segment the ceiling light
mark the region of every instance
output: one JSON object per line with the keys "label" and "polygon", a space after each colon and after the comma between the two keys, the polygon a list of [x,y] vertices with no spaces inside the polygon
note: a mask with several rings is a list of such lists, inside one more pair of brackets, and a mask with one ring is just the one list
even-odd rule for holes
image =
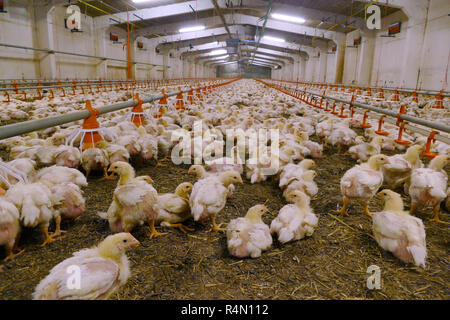
{"label": "ceiling light", "polygon": [[298,23],[304,23],[306,20],[302,18],[298,17],[289,16],[281,14],[274,13],[273,15],[272,13],[272,17],[275,19],[291,22]]}
{"label": "ceiling light", "polygon": [[226,54],[227,52],[227,50],[225,49],[220,49],[218,50],[214,50],[210,52],[210,55],[219,55]]}
{"label": "ceiling light", "polygon": [[188,27],[179,29],[179,32],[182,33],[187,32],[200,31],[205,29],[205,26],[194,26],[192,27]]}
{"label": "ceiling light", "polygon": [[266,40],[278,42],[285,42],[285,40],[284,39],[268,36],[264,36],[263,39]]}

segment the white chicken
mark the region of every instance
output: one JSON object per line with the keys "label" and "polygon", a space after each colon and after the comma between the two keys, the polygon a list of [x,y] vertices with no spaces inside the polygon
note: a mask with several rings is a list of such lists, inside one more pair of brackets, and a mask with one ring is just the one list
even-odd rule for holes
{"label": "white chicken", "polygon": [[151,185],[153,182],[149,176],[135,177],[135,172],[132,166],[128,163],[119,161],[110,165],[109,172],[118,174],[120,177],[117,187],[114,191],[113,200],[106,214],[101,213],[100,217],[108,219],[110,227],[113,232],[131,232],[135,226],[142,225],[147,221],[150,225],[151,232],[150,237],[151,239],[165,234],[157,232],[154,226],[157,214],[153,208],[157,200],[157,190]]}
{"label": "white chicken", "polygon": [[189,202],[189,195],[192,190],[193,184],[185,182],[176,187],[175,193],[159,194],[157,196],[157,201],[152,208],[156,211],[157,215],[155,223],[165,227],[177,228],[184,233],[187,231],[194,231],[195,230],[185,226],[181,223],[191,217]]}
{"label": "white chicken", "polygon": [[191,211],[195,221],[205,222],[210,216],[213,231],[225,231],[225,229],[220,228],[221,224],[219,225],[216,224],[215,216],[224,208],[229,190],[228,187],[230,184],[243,183],[241,176],[236,171],[227,171],[216,177],[212,176],[198,181],[194,184],[189,201]]}
{"label": "white chicken", "polygon": [[6,193],[5,197],[15,205],[19,211],[21,224],[25,227],[35,227],[39,226],[45,237],[42,247],[56,240],[48,233],[48,228],[53,216],[51,196],[51,190],[42,183],[36,182],[38,183],[18,183],[12,186]]}
{"label": "white chicken", "polygon": [[287,242],[301,239],[307,236],[311,236],[318,224],[318,219],[310,207],[310,199],[306,194],[299,190],[295,190],[287,195],[288,201],[294,203],[286,205],[280,210],[278,215],[272,222],[270,228],[271,232],[277,234],[278,240],[282,243],[287,243]]}
{"label": "white chicken", "polygon": [[403,202],[400,195],[391,190],[385,189],[378,193],[378,196],[385,201],[385,205],[383,211],[373,213],[372,219],[373,223],[372,229],[377,242],[382,248],[391,252],[398,258],[404,262],[409,263],[413,263],[417,266],[425,267],[425,261],[427,254],[426,250],[425,231],[423,223],[420,219],[412,216],[406,211],[404,211]]}
{"label": "white chicken", "polygon": [[[84,249],[74,253],[73,256],[63,261],[57,265],[50,271],[49,275],[40,282],[33,293],[33,300],[101,300],[106,299],[114,293],[121,286],[125,284],[130,276],[130,269],[126,251],[132,247],[139,245],[139,243],[130,233],[121,233],[109,236],[96,247],[89,249]],[[70,276],[78,271],[80,276],[78,285],[70,286],[71,281]]]}
{"label": "white chicken", "polygon": [[420,159],[420,154],[424,148],[420,145],[413,145],[407,149],[406,154],[400,154],[388,157],[390,163],[383,165],[383,172],[384,180],[387,186],[391,189],[395,189],[400,186],[408,180],[410,176],[413,169],[420,168],[424,166]]}
{"label": "white chicken", "polygon": [[257,205],[250,208],[247,213],[246,216],[231,220],[227,227],[227,244],[229,253],[234,256],[240,258],[250,257],[255,258],[261,256],[262,251],[269,249],[272,244],[272,239],[269,227],[263,222],[261,218],[264,213],[268,212],[266,206],[262,205]]}
{"label": "white chicken", "polygon": [[450,161],[450,155],[438,155],[429,163],[428,168],[420,168],[412,170],[409,189],[409,194],[411,198],[411,203],[410,214],[412,215],[417,207],[420,205],[427,207],[433,207],[434,216],[432,221],[447,224],[449,223],[439,220],[440,203],[447,198],[447,187],[448,175],[443,169]]}
{"label": "white chicken", "polygon": [[316,165],[314,161],[310,159],[304,159],[298,164],[293,164],[289,163],[281,169],[280,177],[279,186],[283,191],[291,181],[295,179],[299,180],[302,176],[305,171],[312,169],[316,167]]}
{"label": "white chicken", "polygon": [[6,256],[5,260],[9,260],[13,258],[17,255],[12,252],[17,244],[20,233],[19,212],[15,205],[2,196],[0,199],[0,245],[4,245],[6,248]]}
{"label": "white chicken", "polygon": [[371,217],[371,215],[366,202],[372,198],[383,183],[383,175],[381,171],[382,166],[388,162],[388,157],[384,155],[380,154],[371,157],[368,162],[355,166],[347,171],[341,179],[340,184],[341,193],[343,197],[343,207],[339,211],[334,210],[332,211],[344,215],[348,215],[347,211],[347,207],[351,200],[359,200],[364,209],[363,213]]}

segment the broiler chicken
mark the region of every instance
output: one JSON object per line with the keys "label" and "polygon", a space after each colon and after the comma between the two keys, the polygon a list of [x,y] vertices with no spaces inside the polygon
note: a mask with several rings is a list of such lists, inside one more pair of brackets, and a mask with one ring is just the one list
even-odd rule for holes
{"label": "broiler chicken", "polygon": [[387,186],[391,189],[395,189],[400,186],[408,180],[410,176],[413,169],[420,168],[424,166],[420,159],[420,154],[424,148],[419,145],[413,145],[407,149],[406,154],[400,154],[389,157],[389,163],[383,166],[383,172],[384,180]]}
{"label": "broiler chicken", "polygon": [[[97,246],[89,249],[84,249],[74,253],[73,256],[63,261],[50,270],[49,275],[40,282],[35,289],[33,296],[33,300],[105,300],[125,284],[130,276],[130,269],[126,251],[140,243],[129,233],[119,233],[114,235],[110,235]],[[77,270],[80,274],[78,286],[74,283],[70,286],[70,278]]]}
{"label": "broiler chicken", "polygon": [[298,190],[303,192],[311,198],[312,198],[318,193],[318,189],[317,185],[314,181],[314,179],[317,175],[316,171],[311,170],[307,170],[302,174],[301,178],[295,178],[289,182],[286,188],[283,192],[283,196],[287,200],[287,195],[293,191]]}
{"label": "broiler chicken", "polygon": [[288,201],[294,203],[286,205],[280,210],[278,215],[272,222],[270,226],[271,233],[276,233],[280,242],[285,243],[292,241],[301,239],[307,236],[311,236],[318,224],[318,219],[310,207],[310,199],[306,194],[298,190],[290,192],[286,197]]}
{"label": "broiler chicken", "polygon": [[351,156],[354,159],[359,161],[357,162],[364,162],[368,160],[371,156],[378,154],[381,152],[381,146],[384,142],[385,141],[383,137],[374,137],[370,143],[363,143],[355,145],[349,148],[349,152]]}
{"label": "broiler chicken", "polygon": [[109,157],[107,151],[103,149],[95,148],[90,148],[82,151],[82,166],[86,173],[86,177],[87,179],[92,171],[104,171],[104,179],[110,179],[107,173],[108,163],[109,165]]}
{"label": "broiler chicken", "polygon": [[385,201],[384,209],[380,212],[375,212],[372,217],[373,223],[372,229],[377,243],[384,249],[393,253],[398,258],[404,262],[409,263],[413,263],[417,266],[425,267],[425,261],[427,254],[426,250],[425,231],[423,223],[420,219],[412,216],[406,211],[404,211],[403,202],[401,196],[391,190],[385,189],[378,193],[378,196]]}
{"label": "broiler chicken", "polygon": [[262,205],[257,205],[250,208],[247,213],[246,216],[231,220],[227,227],[227,244],[229,253],[238,258],[243,258],[247,257],[256,258],[261,256],[262,251],[269,249],[272,244],[272,239],[269,228],[262,220],[261,218],[264,213],[268,212],[266,206]]}
{"label": "broiler chicken", "polygon": [[364,209],[363,213],[369,216],[372,216],[368,208],[367,203],[375,194],[382,184],[383,182],[383,175],[381,171],[382,166],[388,162],[388,157],[384,155],[380,154],[371,157],[368,162],[355,166],[347,171],[341,179],[340,184],[341,193],[343,197],[343,207],[337,211],[333,210],[333,211],[343,215],[348,215],[347,211],[347,207],[351,200],[359,200]]}
{"label": "broiler chicken", "polygon": [[51,192],[49,188],[42,183],[39,182],[35,183],[18,183],[12,186],[4,196],[16,206],[20,213],[20,222],[25,227],[35,227],[39,226],[45,237],[42,247],[56,240],[48,233],[48,228],[54,214],[52,210]]}
{"label": "broiler chicken", "polygon": [[310,159],[304,159],[298,164],[288,164],[281,169],[280,177],[279,186],[283,191],[286,187],[292,180],[297,179],[301,179],[302,176],[305,171],[315,168],[316,165],[314,161]]}
{"label": "broiler chicken", "polygon": [[450,156],[446,155],[438,155],[429,163],[428,168],[420,168],[412,170],[409,189],[409,194],[411,198],[411,204],[410,213],[413,214],[416,208],[420,205],[427,207],[433,207],[434,216],[432,221],[447,224],[449,223],[439,220],[440,203],[447,198],[447,188],[448,174],[442,169],[450,162]]}
{"label": "broiler chicken", "polygon": [[6,248],[6,256],[5,260],[9,260],[13,258],[17,255],[12,252],[17,244],[20,233],[19,212],[15,205],[6,199],[5,197],[1,196],[0,199],[0,245],[4,245]]}
{"label": "broiler chicken", "polygon": [[213,231],[224,231],[226,230],[219,227],[222,225],[217,225],[216,222],[215,217],[225,206],[228,193],[228,187],[230,184],[243,183],[241,176],[236,171],[227,171],[216,177],[212,176],[198,181],[195,183],[190,197],[189,202],[194,220],[203,222],[210,217]]}
{"label": "broiler chicken", "polygon": [[165,227],[177,228],[185,234],[186,230],[191,231],[195,230],[182,225],[183,222],[192,216],[190,212],[189,201],[189,196],[193,186],[191,183],[185,182],[176,187],[175,193],[159,194],[157,196],[157,201],[153,208],[158,215],[155,223]]}
{"label": "broiler chicken", "polygon": [[153,208],[157,201],[157,190],[151,185],[153,182],[149,176],[135,177],[135,172],[132,166],[125,162],[115,162],[109,167],[109,172],[118,174],[120,177],[117,187],[114,191],[113,200],[106,214],[101,214],[101,217],[108,219],[110,227],[113,232],[131,232],[135,226],[142,225],[146,222],[150,224],[151,233],[150,238],[164,235],[164,233],[157,232],[154,226],[157,213]]}

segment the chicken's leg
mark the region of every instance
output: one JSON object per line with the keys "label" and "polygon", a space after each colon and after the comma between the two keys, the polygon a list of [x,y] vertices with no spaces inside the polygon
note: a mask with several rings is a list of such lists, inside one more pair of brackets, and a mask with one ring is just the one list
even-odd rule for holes
{"label": "chicken's leg", "polygon": [[342,206],[341,210],[332,210],[331,212],[340,214],[346,216],[348,216],[347,207],[351,200],[344,196],[343,199],[343,208]]}
{"label": "chicken's leg", "polygon": [[115,180],[115,176],[113,174],[109,175],[108,176],[107,169],[105,166],[104,171],[104,177],[101,178],[100,181],[105,180]]}
{"label": "chicken's leg", "polygon": [[217,232],[224,232],[227,230],[223,228],[219,228],[224,224],[222,223],[218,225],[216,223],[215,219],[215,215],[212,215],[211,217],[212,231]]}
{"label": "chicken's leg", "polygon": [[368,215],[366,216],[372,217],[372,213],[369,211],[368,207],[367,202],[363,201],[360,201],[360,202],[363,207],[363,214]]}
{"label": "chicken's leg", "polygon": [[168,224],[164,226],[166,227],[175,228],[177,228],[184,233],[187,233],[187,231],[194,231],[194,229],[192,228],[190,228],[180,223],[174,224],[166,223]]}
{"label": "chicken's leg", "polygon": [[410,215],[413,215],[418,205],[418,203],[414,202],[413,201],[411,205],[410,212],[409,210]]}
{"label": "chicken's leg", "polygon": [[155,221],[153,220],[151,220],[150,224],[150,228],[151,232],[149,236],[150,236],[150,239],[152,239],[163,235],[167,235],[167,233],[162,233],[158,232],[155,228]]}
{"label": "chicken's leg", "polygon": [[438,204],[434,207],[433,211],[434,213],[434,217],[431,219],[429,220],[431,221],[444,224],[448,224],[450,223],[440,220],[439,218],[440,204]]}
{"label": "chicken's leg", "polygon": [[45,240],[41,245],[42,247],[46,245],[55,241],[57,241],[56,240],[52,238],[49,234],[48,230],[48,226],[43,226],[42,225],[41,230],[44,234],[45,238]]}
{"label": "chicken's leg", "polygon": [[169,159],[169,155],[168,157],[169,152],[168,150],[165,154],[164,158],[160,161],[162,162],[170,160]]}
{"label": "chicken's leg", "polygon": [[58,216],[56,219],[55,223],[56,225],[55,232],[50,235],[53,237],[60,237],[62,234],[63,233],[67,232],[65,231],[60,229],[61,224],[61,220],[62,220],[61,216]]}
{"label": "chicken's leg", "polygon": [[11,260],[13,259],[24,252],[24,250],[19,251],[19,252],[14,254],[13,251],[14,245],[15,244],[11,243],[6,246],[6,256],[5,261]]}
{"label": "chicken's leg", "polygon": [[167,165],[160,163],[162,162],[158,161],[157,162],[155,166],[156,167],[164,167]]}
{"label": "chicken's leg", "polygon": [[90,174],[90,169],[86,169],[86,178],[87,180]]}

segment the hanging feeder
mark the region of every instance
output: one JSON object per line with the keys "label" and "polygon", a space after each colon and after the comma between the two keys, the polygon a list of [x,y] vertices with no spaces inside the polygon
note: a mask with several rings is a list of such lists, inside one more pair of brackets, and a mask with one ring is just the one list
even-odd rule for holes
{"label": "hanging feeder", "polygon": [[437,153],[431,152],[431,144],[435,142],[437,140],[433,137],[437,134],[439,134],[439,132],[437,131],[432,131],[428,137],[426,144],[425,151],[422,152],[422,156],[429,158],[433,158],[437,156],[439,154]]}
{"label": "hanging feeder", "polygon": [[389,132],[385,131],[383,131],[383,129],[384,117],[387,115],[381,115],[379,119],[378,128],[378,130],[374,132],[379,135],[385,136],[389,135]]}
{"label": "hanging feeder", "polygon": [[98,141],[105,140],[102,134],[103,128],[100,128],[100,125],[97,119],[98,114],[99,116],[99,111],[91,106],[91,101],[87,99],[86,104],[86,109],[90,111],[90,116],[83,121],[82,128],[76,129],[67,139],[67,145],[73,146],[73,144],[77,138],[81,135],[81,140],[79,148],[81,152],[87,149],[96,147],[94,146]]}
{"label": "hanging feeder", "polygon": [[371,125],[367,123],[368,114],[370,111],[371,110],[366,110],[364,113],[363,119],[363,123],[361,124],[361,128],[367,129],[365,128],[369,128],[373,127]]}

